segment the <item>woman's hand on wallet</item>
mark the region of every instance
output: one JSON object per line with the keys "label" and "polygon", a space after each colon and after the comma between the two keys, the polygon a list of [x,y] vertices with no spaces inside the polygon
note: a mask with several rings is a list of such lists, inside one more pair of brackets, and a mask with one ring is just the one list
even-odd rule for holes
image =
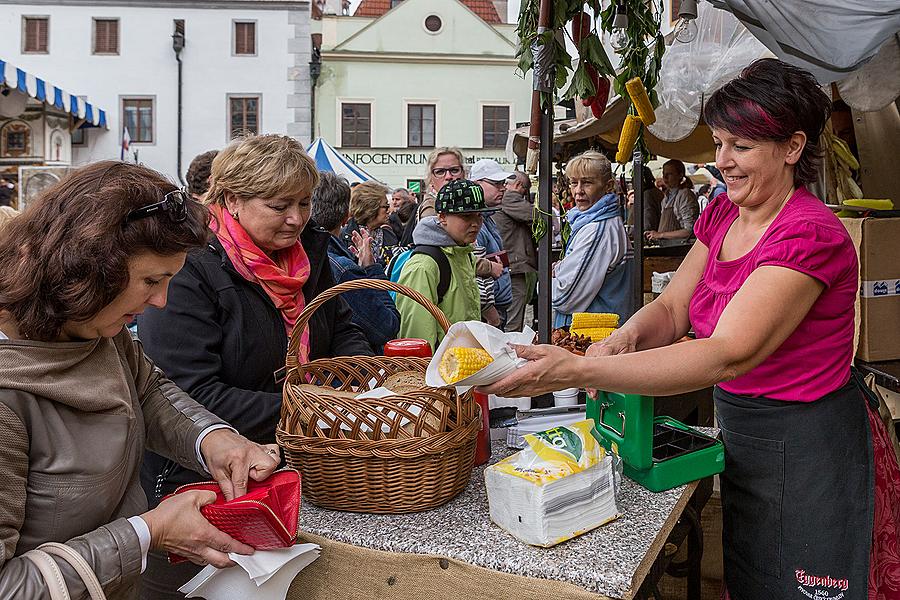
{"label": "woman's hand on wallet", "polygon": [[230,429],[213,430],[203,438],[200,449],[210,473],[219,484],[226,499],[229,500],[246,494],[248,479],[262,481],[274,472],[281,461],[277,446],[273,444],[262,446],[248,440]]}
{"label": "woman's hand on wallet", "polygon": [[213,492],[197,490],[180,493],[163,500],[159,505],[141,516],[148,526],[151,537],[151,549],[174,553],[184,557],[196,564],[204,565],[210,564],[218,568],[225,568],[235,564],[227,555],[231,552],[247,555],[255,553],[253,548],[234,539],[227,534],[215,528],[200,514],[200,508],[215,501],[217,495]]}

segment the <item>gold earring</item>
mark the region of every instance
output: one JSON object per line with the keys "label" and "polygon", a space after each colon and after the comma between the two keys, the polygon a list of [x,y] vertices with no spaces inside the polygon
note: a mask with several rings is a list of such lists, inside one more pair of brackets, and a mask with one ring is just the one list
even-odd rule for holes
{"label": "gold earring", "polygon": [[239,216],[237,211],[236,211],[232,213],[232,216],[234,220],[239,221]]}

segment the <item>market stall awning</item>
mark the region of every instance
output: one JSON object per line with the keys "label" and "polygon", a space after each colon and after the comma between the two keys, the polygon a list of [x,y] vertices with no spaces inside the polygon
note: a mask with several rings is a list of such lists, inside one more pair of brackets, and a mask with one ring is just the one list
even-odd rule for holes
{"label": "market stall awning", "polygon": [[78,97],[69,93],[62,89],[13,65],[7,61],[0,59],[0,85],[19,91],[33,98],[73,115],[76,119],[85,121],[83,126],[101,127],[105,129],[109,129],[105,111]]}
{"label": "market stall awning", "polygon": [[[610,102],[600,119],[590,117],[579,123],[574,119],[554,122],[554,144],[565,144],[588,138],[594,138],[609,149],[615,150],[629,104],[616,96]],[[715,148],[709,128],[701,121],[681,140],[670,142],[658,138],[650,132],[646,132],[644,138],[649,150],[656,155],[668,158],[675,158],[687,163],[699,163],[712,162],[715,157]],[[527,126],[512,131],[512,150],[519,158],[525,158],[529,131]]]}
{"label": "market stall awning", "polygon": [[349,183],[358,183],[375,179],[359,167],[345,156],[336,150],[322,138],[316,138],[307,149],[307,153],[312,157],[320,171],[329,171],[345,177]]}

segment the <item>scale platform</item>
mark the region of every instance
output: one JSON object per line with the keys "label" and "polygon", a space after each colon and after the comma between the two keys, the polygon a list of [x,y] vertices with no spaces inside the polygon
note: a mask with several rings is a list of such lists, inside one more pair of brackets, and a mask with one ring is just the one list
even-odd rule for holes
{"label": "scale platform", "polygon": [[625,475],[651,491],[660,492],[699,479],[722,472],[724,468],[724,447],[721,442],[667,416],[654,417],[654,397],[598,391],[596,398],[588,395],[586,416],[596,422],[592,433],[600,444],[618,454],[623,459]]}

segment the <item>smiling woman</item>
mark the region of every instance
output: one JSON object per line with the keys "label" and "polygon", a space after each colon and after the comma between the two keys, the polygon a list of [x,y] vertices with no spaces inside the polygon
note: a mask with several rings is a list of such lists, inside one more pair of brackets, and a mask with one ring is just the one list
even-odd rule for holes
{"label": "smiling woman", "polygon": [[[50,585],[26,553],[48,541],[62,542],[86,560],[111,600],[136,597],[138,580],[148,550],[177,552],[193,561],[222,567],[233,565],[225,552],[252,553],[253,549],[212,528],[198,510],[216,498],[210,491],[168,500],[149,512],[139,482],[140,459],[145,445],[219,481],[226,498],[244,493],[248,476],[261,481],[278,465],[259,445],[247,441],[165,378],[124,326],[148,307],[164,307],[169,280],[182,268],[187,252],[206,244],[208,212],[155,172],[136,165],[103,161],[77,170],[46,191],[7,226],[0,240],[0,573],[0,598],[50,599]],[[83,596],[84,585],[71,569],[63,569],[61,582],[75,596]]]}
{"label": "smiling woman", "polygon": [[[173,380],[211,410],[254,441],[275,442],[275,429],[281,410],[282,384],[289,334],[307,302],[335,284],[326,253],[331,234],[310,224],[311,194],[320,179],[314,163],[295,139],[278,135],[260,135],[235,140],[214,158],[206,201],[213,216],[210,226],[215,234],[204,250],[189,254],[185,267],[173,278],[166,308],[150,308],[138,320],[138,331],[148,353]],[[339,356],[372,355],[372,350],[342,297],[336,297],[317,310],[301,335],[300,361]],[[197,470],[183,469],[164,456],[147,453],[141,478],[152,506],[179,485],[204,478]],[[200,570],[189,562],[170,566],[163,555],[151,554],[144,581],[143,598],[182,598],[176,589]]]}

